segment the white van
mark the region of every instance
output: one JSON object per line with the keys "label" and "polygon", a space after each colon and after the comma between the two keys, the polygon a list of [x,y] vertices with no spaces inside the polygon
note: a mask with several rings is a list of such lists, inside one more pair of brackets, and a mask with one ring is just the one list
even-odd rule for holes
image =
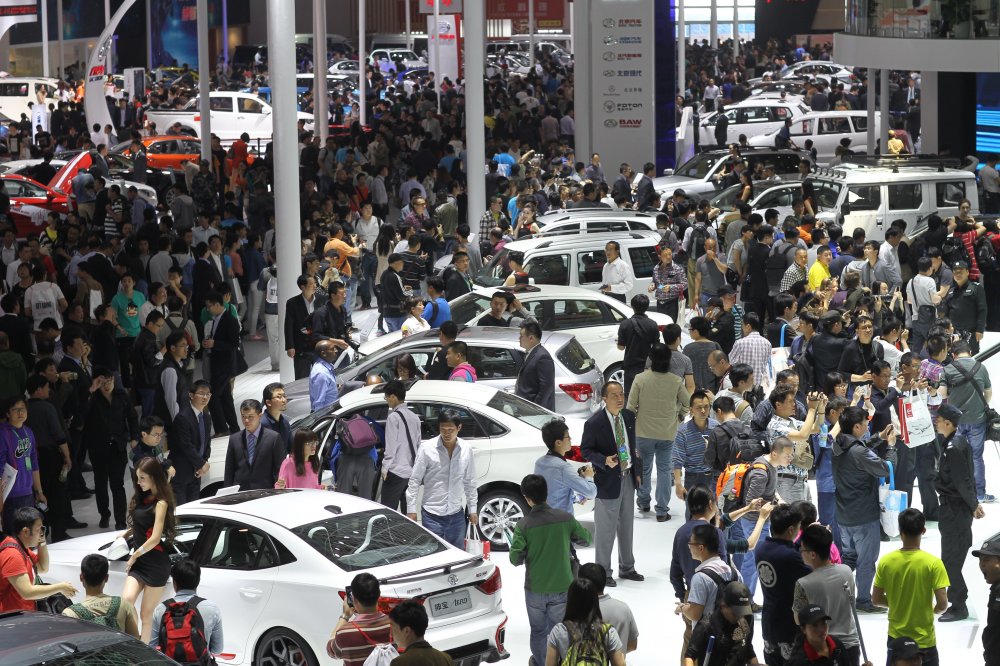
{"label": "white van", "polygon": [[626,296],[627,301],[636,294],[647,294],[654,266],[658,263],[656,248],[661,239],[659,232],[642,230],[623,233],[600,233],[565,236],[543,236],[508,243],[488,262],[474,279],[475,284],[486,287],[496,287],[502,285],[509,271],[508,257],[511,252],[518,251],[524,253],[524,270],[536,285],[546,284],[587,288],[597,291],[602,285],[602,269],[606,262],[605,247],[609,241],[617,241],[621,247],[621,257],[630,266],[634,279],[633,288]]}
{"label": "white van", "polygon": [[[723,111],[729,120],[726,143],[737,143],[739,136],[743,134],[750,138],[778,131],[783,125],[786,118],[794,119],[810,111],[800,102],[792,100],[750,98],[739,104],[726,107]],[[717,111],[712,113],[700,121],[700,145],[711,146],[716,144],[715,127],[719,115]]]}
{"label": "white van", "polygon": [[[851,140],[850,149],[861,154],[868,153],[867,134],[868,120],[866,111],[824,111],[807,113],[794,119],[791,129],[791,140],[796,147],[803,148],[807,139],[811,139],[817,152],[817,160],[819,164],[826,164],[834,157],[836,148],[845,137]],[[749,138],[750,146],[773,146],[777,133],[777,131],[765,135]],[[875,126],[878,127],[880,122],[880,112],[875,111]]]}
{"label": "white van", "polygon": [[50,104],[57,105],[59,100],[57,94],[58,80],[54,78],[30,77],[8,77],[0,79],[0,113],[14,120],[19,120],[22,113],[30,118],[31,112],[28,102],[37,103],[36,91],[40,86],[46,90],[46,105]]}

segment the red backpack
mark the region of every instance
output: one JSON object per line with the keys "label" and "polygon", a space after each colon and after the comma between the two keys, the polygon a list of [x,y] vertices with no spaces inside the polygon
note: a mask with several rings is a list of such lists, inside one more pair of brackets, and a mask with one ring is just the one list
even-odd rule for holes
{"label": "red backpack", "polygon": [[164,601],[165,610],[161,619],[158,640],[158,649],[164,654],[185,666],[214,666],[216,662],[209,650],[203,618],[197,607],[203,599],[195,595],[186,601],[171,599]]}

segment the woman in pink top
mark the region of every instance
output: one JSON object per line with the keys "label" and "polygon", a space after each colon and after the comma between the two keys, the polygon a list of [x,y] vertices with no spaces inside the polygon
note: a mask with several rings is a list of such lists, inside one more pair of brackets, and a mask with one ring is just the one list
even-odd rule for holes
{"label": "woman in pink top", "polygon": [[319,439],[317,434],[311,430],[301,429],[294,432],[292,453],[285,458],[281,465],[276,483],[275,488],[323,489],[327,487],[320,483],[319,474],[321,465],[317,453],[319,445]]}
{"label": "woman in pink top", "polygon": [[[820,524],[818,521],[818,514],[816,506],[808,501],[799,501],[794,504],[795,508],[799,510],[803,517],[801,525],[802,528],[815,524]],[[836,564],[843,564],[841,555],[836,543],[832,543],[830,551],[830,562]],[[801,538],[802,533],[801,529],[795,539],[795,543],[798,543]],[[828,529],[830,526],[823,526]]]}

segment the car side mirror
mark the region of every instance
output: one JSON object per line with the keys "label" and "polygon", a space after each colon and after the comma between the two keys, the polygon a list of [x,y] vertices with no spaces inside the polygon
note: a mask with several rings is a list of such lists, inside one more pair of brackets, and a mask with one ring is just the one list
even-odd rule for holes
{"label": "car side mirror", "polygon": [[663,176],[671,176],[674,174],[674,170],[670,168],[665,168],[663,171]]}

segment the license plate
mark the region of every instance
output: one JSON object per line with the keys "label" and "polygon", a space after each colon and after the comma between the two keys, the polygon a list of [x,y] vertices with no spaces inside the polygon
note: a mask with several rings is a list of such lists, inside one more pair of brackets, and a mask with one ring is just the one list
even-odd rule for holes
{"label": "license plate", "polygon": [[451,615],[463,612],[470,610],[472,605],[470,592],[465,590],[434,596],[427,601],[434,616],[439,617]]}

